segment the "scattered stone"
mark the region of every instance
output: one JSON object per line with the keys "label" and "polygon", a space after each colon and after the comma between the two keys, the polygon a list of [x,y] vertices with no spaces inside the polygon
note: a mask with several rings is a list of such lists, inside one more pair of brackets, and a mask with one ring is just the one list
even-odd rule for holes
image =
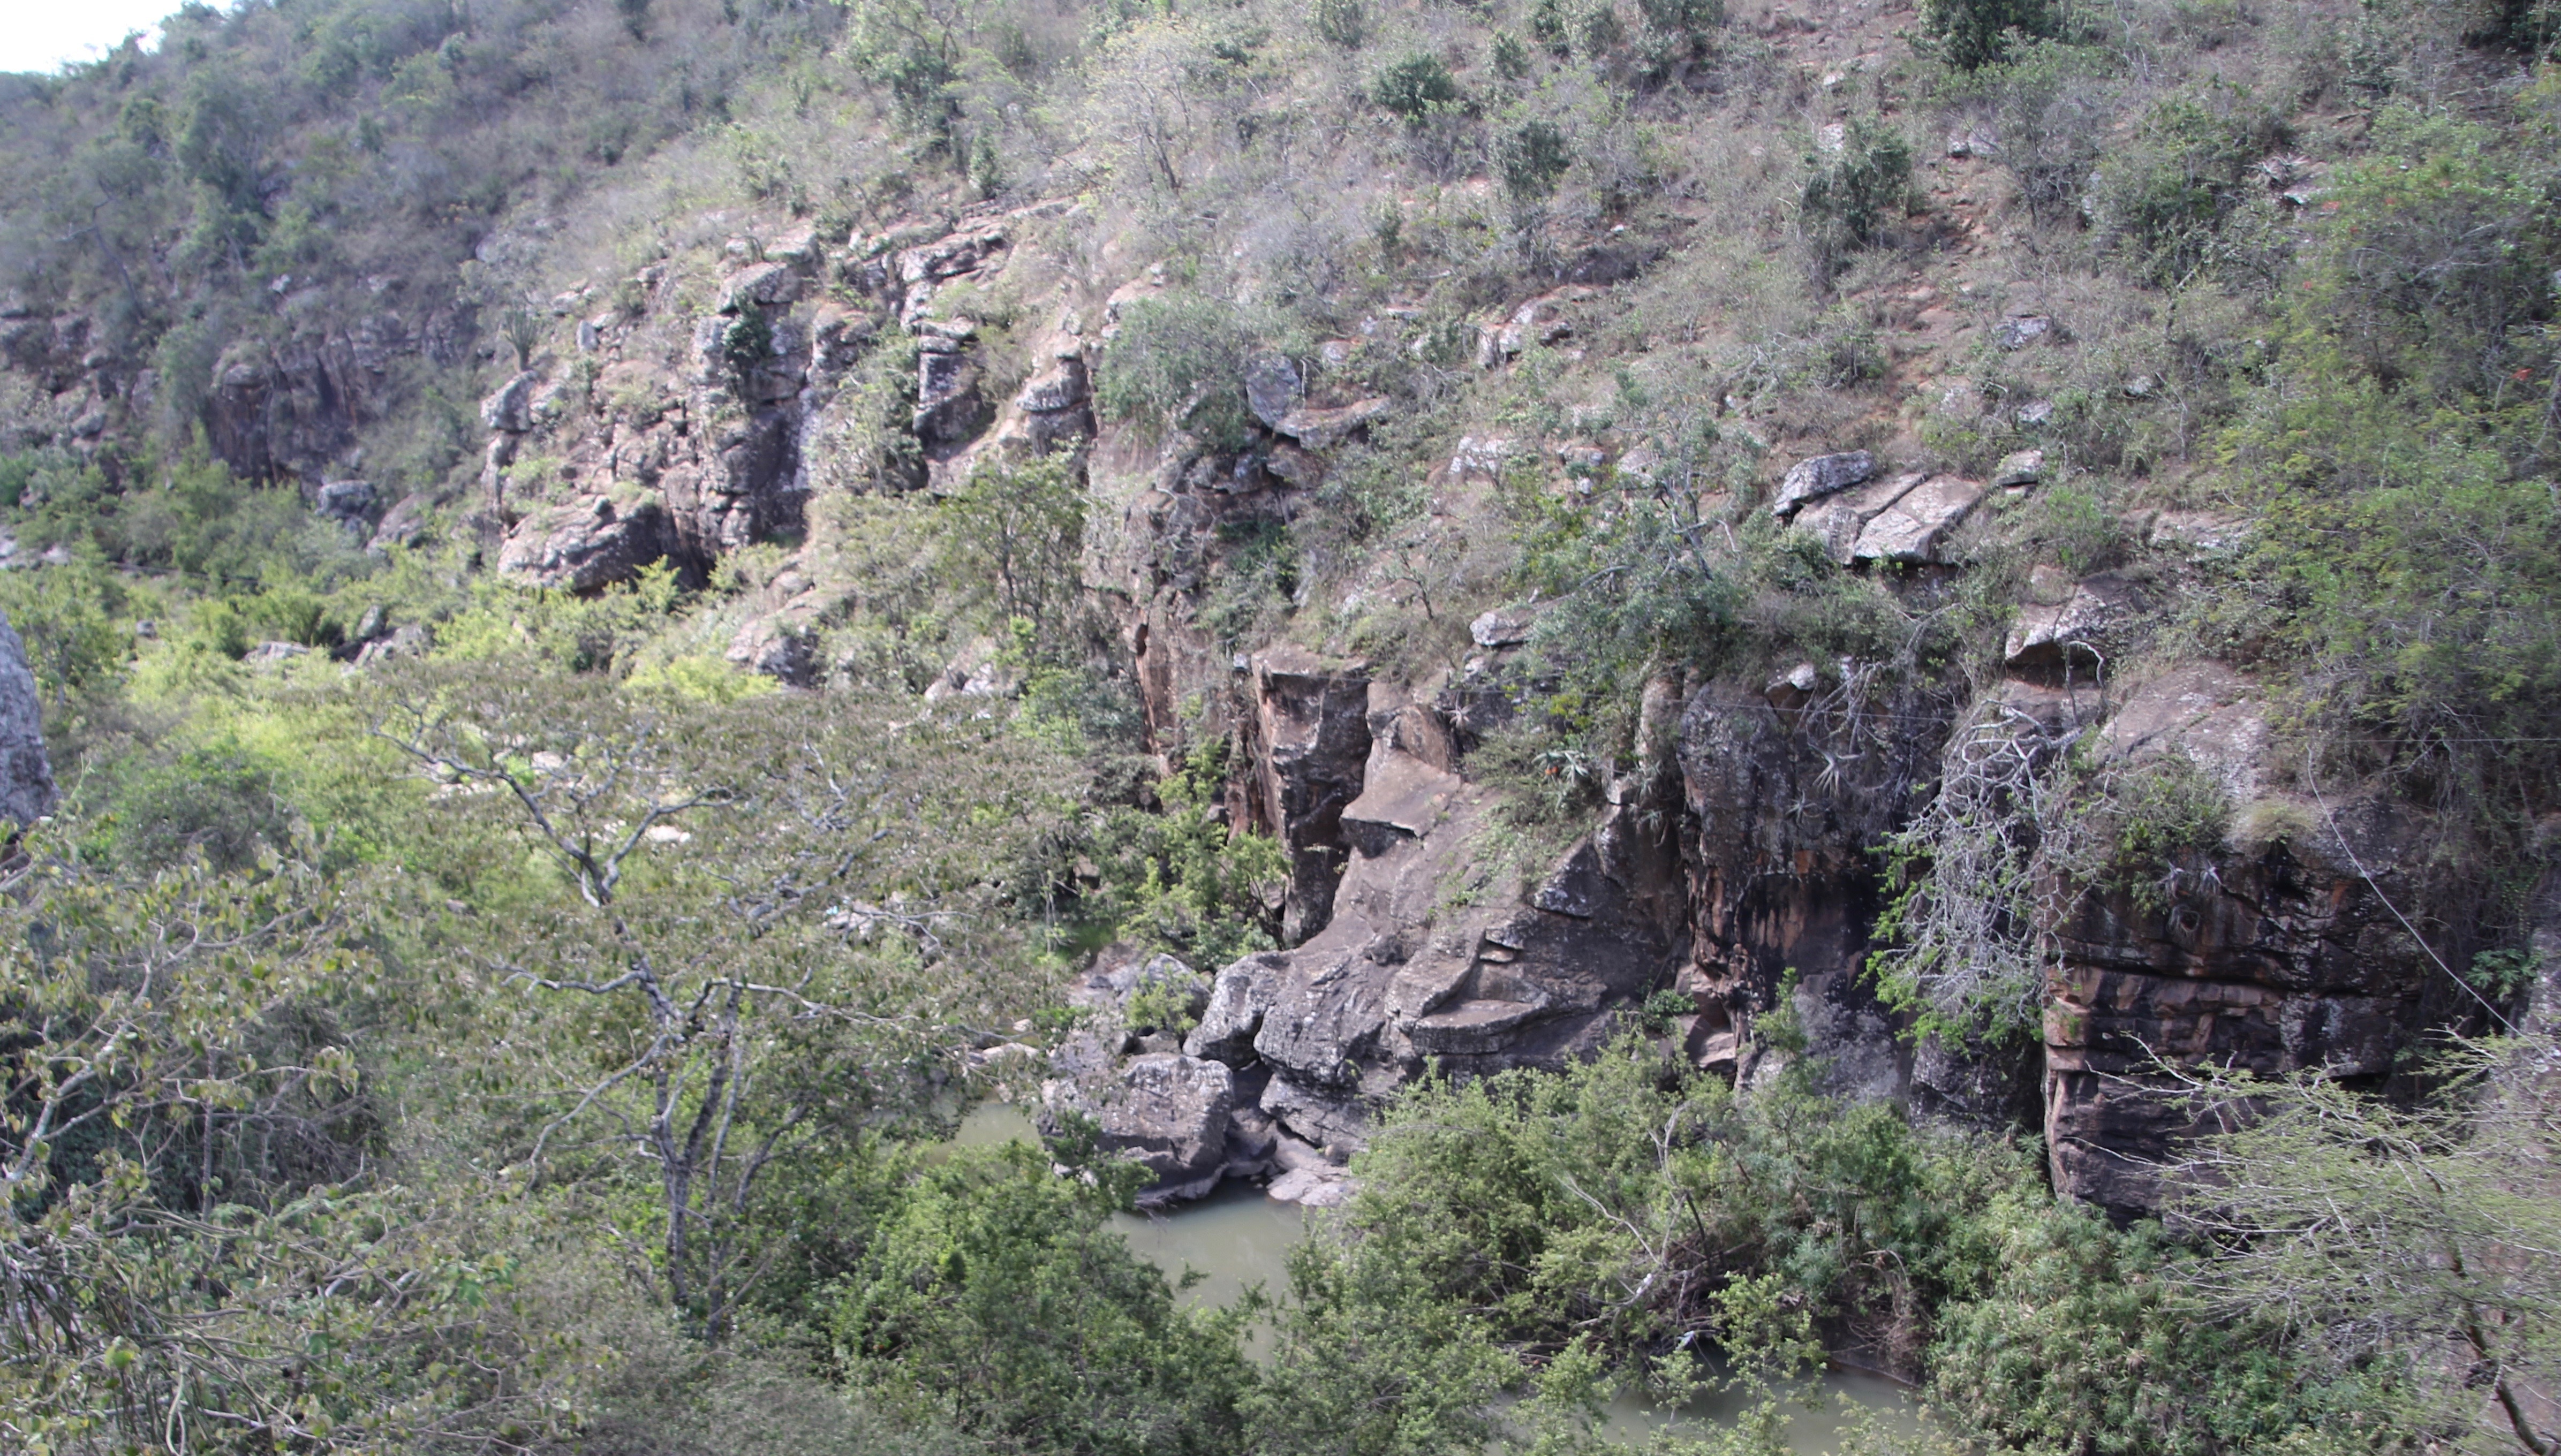
{"label": "scattered stone", "polygon": [[1449,472],[1453,479],[1474,475],[1490,479],[1499,475],[1502,469],[1518,452],[1516,442],[1508,436],[1467,436],[1460,437],[1450,461]]}
{"label": "scattered stone", "polygon": [[1944,540],[1970,512],[1982,497],[1983,489],[1978,483],[1954,476],[1936,476],[1911,489],[1864,527],[1852,550],[1853,559],[1908,564],[1937,563]]}
{"label": "scattered stone", "polygon": [[2046,425],[2052,419],[2056,405],[2050,401],[2040,400],[2031,402],[2021,406],[2016,416],[2019,423],[2033,427]]}
{"label": "scattered stone", "polygon": [[307,655],[312,649],[301,644],[283,641],[264,641],[251,648],[242,660],[255,667],[272,666]]}
{"label": "scattered stone", "polygon": [[1868,481],[1876,472],[1876,461],[1870,451],[1855,450],[1811,457],[1799,461],[1787,472],[1772,508],[1774,514],[1784,519],[1795,513],[1805,503]]}
{"label": "scattered stone", "polygon": [[1474,619],[1469,628],[1471,638],[1480,648],[1493,649],[1518,645],[1527,641],[1538,614],[1532,607],[1522,606],[1487,610]]}
{"label": "scattered stone", "polygon": [[2157,390],[2155,378],[2147,374],[2137,374],[2127,381],[2123,388],[2123,393],[2128,399],[2144,400],[2151,398]]}
{"label": "scattered stone", "polygon": [[2053,329],[2052,319],[2042,315],[2029,315],[2007,319],[1995,329],[1994,340],[1996,346],[2005,351],[2015,351],[2049,335]]}
{"label": "scattered stone", "polygon": [[2004,457],[1996,466],[1991,483],[1994,488],[2006,488],[2037,484],[2043,479],[2045,465],[2045,451],[2039,447],[2015,452]]}

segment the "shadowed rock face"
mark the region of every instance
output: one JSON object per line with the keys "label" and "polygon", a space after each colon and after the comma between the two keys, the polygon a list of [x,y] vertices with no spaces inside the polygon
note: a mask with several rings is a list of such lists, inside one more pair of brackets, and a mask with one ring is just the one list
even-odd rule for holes
{"label": "shadowed rock face", "polygon": [[1883,898],[1875,848],[1907,822],[1938,775],[1938,755],[1957,712],[1948,696],[1907,689],[1877,695],[1808,664],[1761,689],[1730,680],[1713,681],[1692,694],[1679,721],[1678,769],[1692,828],[1682,851],[1688,874],[1687,911],[1697,959],[1682,981],[1700,1011],[1693,1038],[1708,1038],[1771,1006],[1774,990],[1791,969],[1798,976],[1800,1012],[1813,1009],[1817,1052],[1829,1056],[1844,1089],[1887,1094],[1901,1089],[1902,1053],[1860,975]]}
{"label": "shadowed rock face", "polygon": [[58,797],[42,733],[39,689],[28,663],[23,643],[4,613],[0,613],[0,820],[19,830],[52,812]]}
{"label": "shadowed rock face", "polygon": [[1294,941],[1322,931],[1332,916],[1335,887],[1343,872],[1347,851],[1342,832],[1343,809],[1360,795],[1372,740],[1368,722],[1369,672],[1363,663],[1327,661],[1296,647],[1284,646],[1256,657],[1251,666],[1254,697],[1242,725],[1253,773],[1244,803],[1249,822],[1279,837],[1290,858],[1290,877],[1283,908],[1283,936]]}

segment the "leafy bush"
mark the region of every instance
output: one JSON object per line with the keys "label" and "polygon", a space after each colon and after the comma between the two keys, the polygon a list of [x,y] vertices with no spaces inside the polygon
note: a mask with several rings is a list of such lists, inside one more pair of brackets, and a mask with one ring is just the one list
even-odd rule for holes
{"label": "leafy bush", "polygon": [[1847,124],[1839,153],[1827,159],[1818,155],[1808,159],[1809,173],[1800,192],[1800,212],[1821,255],[1829,259],[1848,249],[1872,244],[1910,209],[1913,155],[1909,141],[1890,125],[1863,116]]}
{"label": "leafy bush", "polygon": [[2054,37],[2062,27],[2062,10],[2055,0],[1925,0],[1922,13],[1924,46],[1960,70],[1972,71],[2007,58],[2019,41]]}
{"label": "leafy bush", "polygon": [[2246,95],[2215,85],[2200,95],[2176,97],[2155,104],[2136,130],[2134,144],[2101,170],[2098,198],[2102,225],[2131,255],[2141,275],[2164,287],[2187,279],[2213,259],[2225,222],[2242,206],[2255,162],[2284,140],[2281,121]]}
{"label": "leafy bush", "polygon": [[1375,100],[1382,108],[1416,125],[1429,117],[1456,106],[1460,96],[1456,81],[1440,56],[1418,51],[1384,68],[1374,85]]}
{"label": "leafy bush", "polygon": [[1368,16],[1364,0],[1315,0],[1312,10],[1313,25],[1318,36],[1329,44],[1347,51],[1359,49],[1366,37]]}
{"label": "leafy bush", "polygon": [[1563,131],[1548,121],[1530,119],[1504,134],[1497,150],[1497,167],[1507,192],[1516,203],[1532,203],[1548,196],[1573,163],[1572,152]]}
{"label": "leafy bush", "polygon": [[1252,425],[1244,395],[1242,369],[1254,342],[1232,304],[1196,292],[1171,291],[1131,301],[1122,311],[1118,331],[1105,351],[1096,388],[1097,403],[1106,417],[1128,421],[1154,432],[1183,428],[1216,446],[1232,447],[1246,438]]}
{"label": "leafy bush", "polygon": [[853,1385],[880,1406],[917,1420],[940,1421],[1004,1449],[1125,1453],[1129,1456],[1204,1456],[1239,1449],[1238,1399],[1254,1377],[1240,1340],[1252,1306],[1206,1315],[1177,1305],[1163,1274],[1129,1250],[1106,1219],[1134,1193],[1130,1163],[1071,1154],[1094,1178],[1056,1177],[1051,1151],[1016,1142],[993,1148],[958,1150],[939,1165],[920,1168],[884,1220],[859,1273],[845,1281],[828,1326]]}
{"label": "leafy bush", "polygon": [[113,796],[108,854],[113,863],[146,871],[162,869],[193,853],[217,872],[239,871],[255,865],[261,851],[286,848],[291,828],[291,812],[274,769],[236,743],[220,742],[187,749],[172,762],[142,769],[117,787]]}
{"label": "leafy bush", "polygon": [[2324,1387],[2267,1314],[2219,1319],[2181,1288],[2180,1273],[2198,1261],[2150,1222],[2120,1232],[2092,1212],[2024,1191],[1995,1201],[1988,1223],[1997,1242],[1996,1280],[1981,1298],[1949,1307],[1932,1350],[1934,1403],[1960,1430],[2002,1447],[2038,1451],[2102,1451],[2148,1456],[2211,1450],[2297,1449],[2327,1424],[2364,1413],[2359,1391]]}

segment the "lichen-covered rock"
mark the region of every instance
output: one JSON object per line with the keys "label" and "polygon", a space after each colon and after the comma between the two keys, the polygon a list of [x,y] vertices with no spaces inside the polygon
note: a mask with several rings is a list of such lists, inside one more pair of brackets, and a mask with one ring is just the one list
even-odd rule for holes
{"label": "lichen-covered rock", "polygon": [[1874,455],[1863,449],[1815,456],[1796,462],[1786,474],[1770,509],[1783,519],[1793,515],[1806,503],[1872,479],[1877,467]]}
{"label": "lichen-covered rock", "polygon": [[1097,1121],[1103,1149],[1142,1162],[1155,1177],[1155,1184],[1140,1197],[1142,1205],[1200,1198],[1225,1176],[1229,1162],[1229,1137],[1235,1101],[1235,1073],[1220,1062],[1167,1052],[1136,1055],[1107,1078],[1057,1079],[1043,1085],[1046,1120],[1055,1125],[1059,1114],[1073,1110]]}
{"label": "lichen-covered rock", "polygon": [[547,587],[587,592],[625,578],[668,554],[672,544],[667,513],[654,503],[626,509],[600,495],[530,514],[509,532],[499,558],[499,569]]}

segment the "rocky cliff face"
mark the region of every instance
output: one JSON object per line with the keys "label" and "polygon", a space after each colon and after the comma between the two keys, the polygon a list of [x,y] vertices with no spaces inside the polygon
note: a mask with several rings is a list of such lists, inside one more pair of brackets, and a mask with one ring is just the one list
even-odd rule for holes
{"label": "rocky cliff face", "polygon": [[13,844],[17,833],[52,812],[58,797],[42,731],[39,687],[28,663],[23,642],[5,616],[0,613],[0,823],[6,823]]}
{"label": "rocky cliff face", "polygon": [[[2320,800],[2274,783],[2267,725],[2251,684],[2227,668],[2202,662],[2164,672],[2132,690],[2098,734],[2101,759],[2131,762],[2177,752],[2211,770],[2246,814],[2288,827],[2283,837],[2229,846],[2149,895],[2119,887],[2085,894],[2054,932],[2056,945],[2044,1022],[2044,1127],[2057,1189],[2129,1215],[2154,1208],[2160,1193],[2153,1167],[2193,1125],[2171,1066],[2236,1066],[2267,1075],[2319,1067],[2336,1076],[2379,1083],[2430,1029],[2462,1015],[2461,993],[2394,909],[2431,903],[2415,875],[2412,815],[2371,794]],[[2474,948],[2460,920],[2433,953],[2464,965]]]}

